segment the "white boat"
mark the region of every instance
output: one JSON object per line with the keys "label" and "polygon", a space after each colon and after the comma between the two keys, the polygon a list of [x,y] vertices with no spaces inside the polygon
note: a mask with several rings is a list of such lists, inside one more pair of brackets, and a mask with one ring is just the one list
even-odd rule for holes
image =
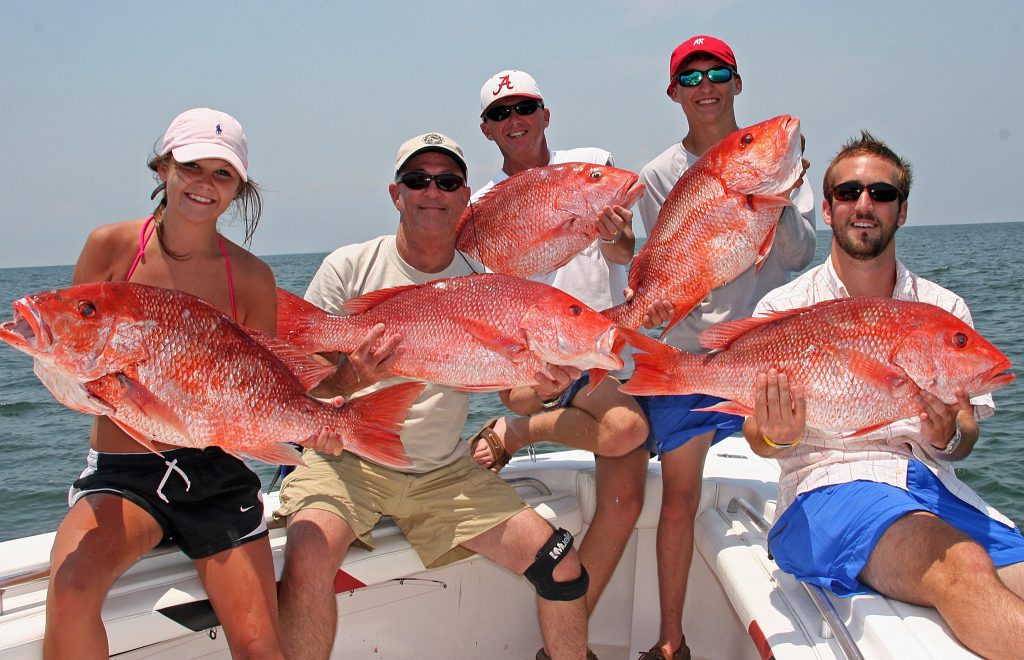
{"label": "white boat", "polygon": [[[768,555],[765,530],[774,513],[778,471],[776,463],[753,455],[742,438],[732,437],[712,448],[706,465],[684,621],[687,640],[695,658],[765,659],[898,658],[977,658],[956,642],[936,612],[874,595],[841,600],[807,588],[779,569]],[[396,527],[385,519],[374,532],[377,548],[373,553],[351,549],[336,578],[339,618],[333,657],[388,659],[512,658],[532,659],[541,642],[531,585],[479,556],[436,570],[426,570]],[[228,648],[191,562],[178,551],[168,550],[150,553],[115,583],[102,612],[114,658],[229,658]],[[658,639],[658,615],[655,540],[661,491],[660,464],[650,463],[644,508],[621,562],[590,622],[589,645],[602,660],[634,659]],[[40,658],[42,653],[47,562],[53,533],[4,542],[0,547],[0,658]],[[594,513],[595,475],[592,455],[579,450],[517,458],[501,473],[547,519],[581,537]],[[283,528],[270,532],[275,562],[279,574],[286,540]],[[269,511],[277,504],[276,493],[267,497]]]}

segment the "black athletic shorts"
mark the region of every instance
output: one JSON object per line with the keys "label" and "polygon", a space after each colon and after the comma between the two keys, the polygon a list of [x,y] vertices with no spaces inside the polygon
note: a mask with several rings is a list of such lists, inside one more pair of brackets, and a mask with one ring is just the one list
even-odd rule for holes
{"label": "black athletic shorts", "polygon": [[240,460],[215,447],[202,450],[183,448],[163,452],[163,458],[155,453],[100,453],[90,449],[87,467],[69,492],[69,504],[74,505],[81,497],[94,493],[109,493],[121,496],[143,508],[158,522],[165,534],[160,544],[175,544],[191,559],[203,558],[263,537],[267,534],[259,477]]}

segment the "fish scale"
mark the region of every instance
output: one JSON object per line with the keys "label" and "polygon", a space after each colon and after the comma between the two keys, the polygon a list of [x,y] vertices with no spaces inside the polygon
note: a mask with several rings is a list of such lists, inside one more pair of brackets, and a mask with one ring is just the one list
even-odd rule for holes
{"label": "fish scale", "polygon": [[589,163],[571,162],[527,169],[497,184],[469,206],[460,219],[457,229],[457,248],[482,263],[495,272],[523,277],[544,274],[554,271],[596,240],[600,234],[598,215],[603,207],[617,205],[630,208],[645,190],[635,173],[609,166]]}
{"label": "fish scale", "polygon": [[[218,446],[230,453],[273,463],[298,464],[302,461],[288,442],[306,443],[326,426],[337,428],[348,451],[393,468],[410,465],[398,435],[408,409],[423,388],[422,383],[404,383],[346,402],[323,402],[305,393],[312,382],[301,382],[289,366],[309,368],[304,357],[271,339],[258,340],[213,306],[184,292],[122,282],[91,283],[32,295],[15,302],[15,320],[0,326],[0,338],[47,365],[40,379],[61,402],[79,411],[106,414],[139,443],[153,449],[153,442],[196,448]],[[89,407],[81,406],[80,390],[90,394]]]}
{"label": "fish scale", "polygon": [[628,282],[634,293],[632,300],[603,311],[620,326],[638,329],[650,304],[666,300],[672,302],[674,315],[665,328],[666,332],[697,306],[713,289],[730,282],[767,255],[782,207],[792,204],[781,193],[790,189],[801,174],[799,119],[785,115],[736,131],[717,143],[680,177],[665,200],[646,243],[634,259],[630,268]]}
{"label": "fish scale", "polygon": [[923,389],[952,404],[958,387],[975,397],[1002,387],[1014,380],[1009,359],[961,319],[931,304],[882,298],[859,297],[833,300],[767,317],[726,322],[713,326],[701,334],[701,343],[715,351],[704,355],[688,354],[665,344],[646,344],[644,353],[635,354],[636,370],[622,391],[637,395],[704,393],[729,400],[712,409],[743,415],[753,415],[753,386],[756,376],[773,367],[805,391],[807,426],[828,430],[860,433],[919,413],[918,395]]}
{"label": "fish scale", "polygon": [[342,308],[348,316],[334,316],[281,289],[278,296],[278,336],[308,352],[352,352],[376,324],[383,323],[386,330],[378,345],[400,334],[402,350],[391,368],[394,373],[470,391],[494,391],[536,383],[535,374],[544,369],[544,362],[604,371],[622,368],[620,353],[623,341],[631,341],[638,333],[615,327],[609,320],[566,293],[548,285],[511,276],[489,273],[436,280],[425,284],[381,290],[348,301]]}

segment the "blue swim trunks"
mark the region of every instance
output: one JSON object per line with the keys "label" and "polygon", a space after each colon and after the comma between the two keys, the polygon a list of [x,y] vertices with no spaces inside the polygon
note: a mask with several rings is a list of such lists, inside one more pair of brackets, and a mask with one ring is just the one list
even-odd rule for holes
{"label": "blue swim trunks", "polygon": [[[678,448],[694,437],[713,430],[715,434],[712,445],[742,429],[743,417],[717,412],[693,412],[693,408],[709,407],[724,400],[719,398],[700,394],[689,395],[635,396],[648,421],[650,430],[644,446],[651,454],[659,456]],[[558,407],[568,407],[574,398],[589,382],[589,374],[584,374],[564,391],[558,400]]]}
{"label": "blue swim trunks", "polygon": [[907,490],[886,484],[867,481],[858,481],[820,488],[799,495],[769,532],[769,548],[780,568],[805,582],[816,584],[839,596],[845,596],[875,592],[858,579],[880,537],[897,519],[913,511],[929,511],[965,533],[986,550],[996,568],[1024,561],[1024,538],[1018,530],[1000,523],[954,496],[928,468],[918,461],[910,461],[908,469]]}
{"label": "blue swim trunks", "polygon": [[718,412],[697,412],[692,409],[713,406],[725,399],[702,394],[685,395],[637,396],[636,398],[647,417],[650,428],[650,433],[644,445],[651,454],[660,456],[682,446],[692,438],[710,431],[715,431],[712,445],[741,430],[744,417]]}

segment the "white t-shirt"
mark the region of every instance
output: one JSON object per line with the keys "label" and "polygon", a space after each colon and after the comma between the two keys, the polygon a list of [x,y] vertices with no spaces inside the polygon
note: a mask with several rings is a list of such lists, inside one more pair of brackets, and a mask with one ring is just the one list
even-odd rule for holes
{"label": "white t-shirt", "polygon": [[[332,314],[340,314],[342,305],[348,300],[376,290],[397,286],[423,283],[437,279],[459,276],[484,271],[484,267],[457,250],[451,264],[443,271],[436,273],[422,273],[406,263],[398,253],[395,235],[388,235],[363,243],[341,247],[327,256],[314,276],[305,294],[305,299]],[[468,415],[469,395],[438,384],[428,383],[410,409],[400,435],[413,466],[402,471],[410,473],[423,473],[452,463],[468,451],[467,443],[461,441],[461,434]],[[410,379],[396,378],[378,383],[359,391],[356,395],[363,395]]]}

